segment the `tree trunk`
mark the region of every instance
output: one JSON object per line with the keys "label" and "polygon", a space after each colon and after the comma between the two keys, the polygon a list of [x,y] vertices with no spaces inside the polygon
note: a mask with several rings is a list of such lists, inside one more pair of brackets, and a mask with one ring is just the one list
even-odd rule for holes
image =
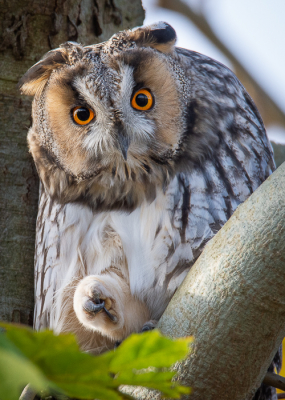
{"label": "tree trunk", "polygon": [[68,40],[79,42],[86,45],[102,42],[118,31],[143,24],[144,13],[140,0],[40,0],[36,2],[29,0],[4,0],[1,5],[0,18],[0,119],[1,132],[0,167],[0,211],[1,215],[0,226],[0,319],[28,324],[32,324],[33,304],[33,276],[34,238],[38,196],[38,177],[32,159],[28,152],[26,142],[27,130],[31,123],[31,100],[20,95],[16,86],[20,77],[49,50]]}
{"label": "tree trunk", "polygon": [[[285,222],[285,162],[281,167],[260,186],[246,202],[239,206],[231,218],[209,243],[172,299],[157,326],[163,334],[173,337],[194,336],[195,340],[192,352],[186,361],[176,366],[179,380],[194,389],[190,400],[204,399],[211,400],[250,400],[261,383],[272,360],[285,334]],[[144,389],[132,389],[126,387],[126,391],[135,395],[137,399],[161,399],[160,394]]]}

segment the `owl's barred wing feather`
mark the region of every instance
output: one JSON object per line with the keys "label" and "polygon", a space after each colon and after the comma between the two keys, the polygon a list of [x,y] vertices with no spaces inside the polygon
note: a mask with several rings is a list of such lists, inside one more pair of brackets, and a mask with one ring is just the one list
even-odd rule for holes
{"label": "owl's barred wing feather", "polygon": [[[246,200],[250,195],[275,169],[272,149],[266,134],[262,120],[252,100],[243,87],[231,71],[221,64],[203,55],[183,49],[176,49],[190,79],[191,93],[188,101],[187,114],[187,124],[176,162],[179,172],[176,176],[176,188],[170,189],[176,193],[176,199],[173,206],[174,220],[179,221],[181,242],[190,244],[195,259],[201,252],[206,242],[220,229],[233,213],[239,204]],[[178,211],[175,204],[180,204]]]}
{"label": "owl's barred wing feather", "polygon": [[60,231],[59,227],[64,217],[63,212],[64,206],[54,203],[41,185],[39,201],[39,211],[37,219],[36,236],[35,267],[35,299],[34,322],[34,329],[39,330],[51,327],[50,315],[52,306],[54,301],[54,296],[60,284],[58,280],[58,270],[60,267]]}
{"label": "owl's barred wing feather", "polygon": [[[183,156],[194,159],[198,157],[199,164],[203,164],[203,158],[217,160],[216,167],[218,171],[228,166],[227,162],[242,174],[241,178],[249,186],[249,194],[259,186],[275,168],[272,149],[266,134],[263,122],[251,98],[231,70],[220,63],[201,54],[188,50],[177,48],[176,52],[185,69],[185,75],[189,77],[190,93],[187,109],[187,126],[184,133],[182,147],[183,153],[178,155],[183,161]],[[221,150],[218,155],[215,150]]]}

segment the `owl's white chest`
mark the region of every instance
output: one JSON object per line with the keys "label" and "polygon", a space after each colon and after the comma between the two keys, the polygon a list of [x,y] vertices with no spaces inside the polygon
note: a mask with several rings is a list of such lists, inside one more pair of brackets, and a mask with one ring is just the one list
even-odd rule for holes
{"label": "owl's white chest", "polygon": [[[36,296],[40,301],[43,290],[46,294],[44,301],[35,303],[44,305],[35,312],[41,315],[43,310],[53,310],[50,316],[52,328],[57,326],[66,289],[75,286],[77,281],[89,275],[99,275],[111,268],[121,270],[130,287],[130,293],[148,305],[152,319],[159,319],[174,292],[183,280],[194,260],[193,251],[213,235],[208,224],[213,220],[209,208],[205,206],[201,214],[200,204],[196,201],[195,190],[191,188],[191,212],[184,209],[185,196],[183,196],[183,187],[175,177],[165,192],[160,191],[152,203],[143,203],[131,213],[113,211],[93,213],[88,207],[70,203],[64,206],[54,203],[50,206],[51,199],[47,196],[42,196],[41,203],[42,213],[39,218],[37,237],[36,278]],[[187,211],[187,225],[183,215]],[[199,232],[195,229],[199,225]],[[188,181],[183,184],[189,185]]]}
{"label": "owl's white chest", "polygon": [[162,242],[157,248],[155,239],[158,229],[168,231],[171,226],[170,216],[166,208],[167,199],[164,195],[160,195],[150,204],[143,204],[131,213],[116,211],[93,213],[88,208],[72,205],[66,205],[65,226],[62,227],[60,261],[64,270],[69,269],[75,258],[84,265],[86,274],[99,274],[111,267],[124,268],[123,263],[127,267],[130,284],[131,292],[140,297],[153,286],[158,265],[162,266],[165,255],[162,251]]}
{"label": "owl's white chest", "polygon": [[[64,289],[73,281],[88,275],[98,275],[112,267],[124,270],[124,274],[128,276],[131,293],[148,304],[155,313],[160,314],[169,300],[174,291],[186,275],[186,272],[172,277],[166,284],[165,279],[174,269],[180,259],[193,259],[191,246],[181,246],[181,240],[179,232],[179,216],[176,221],[173,212],[173,195],[176,185],[174,181],[173,186],[173,194],[170,186],[167,194],[160,192],[152,203],[145,203],[130,213],[116,211],[93,213],[89,208],[74,204],[68,204],[59,212],[60,206],[55,206],[46,221],[43,237],[45,248],[48,248],[46,263],[58,268],[46,268],[45,279],[45,286],[55,285],[54,291],[59,302]],[[42,270],[42,262],[39,258],[38,268]],[[56,248],[59,254],[55,255]],[[55,242],[59,243],[58,247]]]}

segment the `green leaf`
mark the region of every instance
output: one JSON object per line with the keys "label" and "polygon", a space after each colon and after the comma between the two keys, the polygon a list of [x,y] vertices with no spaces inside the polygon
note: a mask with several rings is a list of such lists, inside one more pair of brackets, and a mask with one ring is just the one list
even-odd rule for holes
{"label": "green leaf", "polygon": [[116,392],[113,380],[109,373],[108,364],[98,363],[97,358],[86,353],[81,352],[73,334],[63,334],[56,336],[50,331],[35,332],[25,327],[15,326],[8,324],[1,324],[6,330],[6,335],[23,353],[28,358],[37,366],[41,369],[45,376],[66,394],[72,397],[79,397],[83,399],[89,399],[91,398],[116,400],[121,398]]}
{"label": "green leaf", "polygon": [[28,382],[36,390],[41,390],[47,386],[48,382],[42,373],[39,368],[38,368],[21,354],[18,348],[11,343],[3,333],[0,333],[0,395],[1,400],[18,400],[22,390]]}
{"label": "green leaf", "polygon": [[190,388],[183,387],[171,381],[176,372],[162,372],[158,369],[170,367],[176,362],[186,357],[189,352],[189,345],[193,340],[191,337],[182,339],[174,340],[164,337],[156,330],[153,331],[142,334],[133,334],[126,339],[113,354],[107,353],[99,357],[109,362],[109,370],[116,374],[115,381],[119,384],[123,385],[142,386],[161,391],[165,396],[173,398],[180,398],[181,394],[190,394]]}
{"label": "green leaf", "polygon": [[108,354],[100,356],[102,360],[109,358],[109,367],[111,371],[115,373],[127,369],[135,369],[139,370],[145,368],[151,367],[162,368],[169,367],[179,360],[184,359],[189,352],[189,345],[193,340],[191,337],[175,340],[164,337],[160,334],[158,330],[154,330],[154,331],[141,334],[133,334],[126,339],[119,347],[112,358]]}
{"label": "green leaf", "polygon": [[[16,349],[22,361],[30,363],[34,370],[42,373],[46,379],[38,382],[37,389],[42,385],[48,383],[68,396],[84,399],[96,398],[97,399],[120,400],[128,398],[118,390],[120,385],[137,385],[159,390],[168,397],[179,398],[181,394],[189,393],[189,389],[181,386],[171,381],[175,373],[164,370],[186,356],[189,351],[189,344],[192,340],[191,338],[172,340],[164,337],[157,331],[140,334],[133,334],[122,343],[116,351],[111,351],[99,356],[94,356],[81,352],[74,336],[70,334],[63,334],[56,336],[50,331],[35,332],[26,327],[9,324],[0,324],[6,328],[6,340],[13,342],[14,352],[9,351],[7,356],[11,363]],[[22,386],[33,381],[29,374],[24,376],[21,382]],[[17,397],[6,397],[0,400],[12,400]],[[6,381],[11,378],[7,371]]]}

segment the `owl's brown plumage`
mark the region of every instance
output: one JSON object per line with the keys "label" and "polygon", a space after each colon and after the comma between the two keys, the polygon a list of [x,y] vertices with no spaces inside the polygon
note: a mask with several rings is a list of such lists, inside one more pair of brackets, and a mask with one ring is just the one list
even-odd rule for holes
{"label": "owl's brown plumage", "polygon": [[234,74],[223,65],[203,55],[174,47],[176,36],[174,30],[166,22],[147,27],[118,33],[105,43],[86,47],[70,42],[50,52],[26,73],[20,82],[23,93],[34,95],[33,110],[33,124],[28,135],[28,142],[42,183],[37,226],[36,267],[36,296],[35,329],[49,327],[57,331],[74,331],[83,349],[98,351],[110,347],[117,340],[121,340],[133,331],[140,331],[147,321],[159,319],[173,294],[207,243],[230,217],[238,205],[245,200],[275,169],[272,151],[260,116],[252,100]]}

